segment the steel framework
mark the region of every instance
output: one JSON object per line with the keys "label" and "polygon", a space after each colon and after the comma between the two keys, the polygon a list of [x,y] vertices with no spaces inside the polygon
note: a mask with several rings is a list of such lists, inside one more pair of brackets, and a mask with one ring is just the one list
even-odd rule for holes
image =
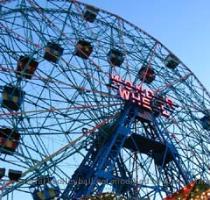
{"label": "steel framework", "polygon": [[[210,127],[210,95],[203,85],[192,72],[168,49],[159,41],[129,22],[114,14],[77,1],[51,0],[41,1],[29,0],[1,1],[0,30],[0,91],[2,95],[0,111],[0,156],[1,197],[7,199],[33,198],[35,200],[44,200],[56,198],[75,200],[98,195],[109,192],[127,199],[139,200],[144,199],[161,199],[179,190],[193,181],[199,179],[209,181],[210,151],[209,133]],[[6,174],[9,169],[15,170],[12,176]]]}

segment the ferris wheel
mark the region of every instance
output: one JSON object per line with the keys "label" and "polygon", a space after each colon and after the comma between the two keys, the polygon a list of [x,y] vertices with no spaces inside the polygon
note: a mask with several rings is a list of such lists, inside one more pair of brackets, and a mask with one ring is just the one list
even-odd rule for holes
{"label": "ferris wheel", "polygon": [[89,199],[124,199],[129,200],[162,199],[166,198],[185,187],[199,180],[207,183],[210,178],[210,132],[210,96],[208,92],[190,69],[183,64],[177,57],[160,42],[139,28],[118,16],[98,8],[73,0],[68,1],[60,0],[16,0],[2,3],[0,11],[0,94],[1,98],[0,115],[0,193],[2,199],[25,199],[41,200],[62,199],[66,200]]}

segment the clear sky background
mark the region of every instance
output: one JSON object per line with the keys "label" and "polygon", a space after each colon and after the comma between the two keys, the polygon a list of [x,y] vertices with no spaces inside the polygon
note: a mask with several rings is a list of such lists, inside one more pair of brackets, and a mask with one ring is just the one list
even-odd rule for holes
{"label": "clear sky background", "polygon": [[81,0],[82,2],[91,4],[116,14],[131,22],[155,37],[179,57],[194,73],[201,81],[204,84],[208,91],[210,91],[210,15],[210,0]]}

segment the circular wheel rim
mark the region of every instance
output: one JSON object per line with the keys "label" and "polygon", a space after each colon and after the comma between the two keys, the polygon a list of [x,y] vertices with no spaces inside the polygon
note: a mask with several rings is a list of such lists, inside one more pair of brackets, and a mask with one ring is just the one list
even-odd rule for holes
{"label": "circular wheel rim", "polygon": [[[11,84],[16,85],[24,90],[26,94],[20,110],[15,113],[1,107],[1,126],[10,127],[18,130],[21,135],[20,145],[12,158],[1,153],[1,159],[4,163],[4,167],[9,168],[21,169],[26,180],[35,179],[43,174],[55,174],[56,178],[63,181],[70,178],[72,173],[80,163],[87,151],[85,147],[91,135],[95,133],[103,125],[113,121],[124,106],[124,102],[119,96],[116,89],[110,87],[112,75],[119,75],[124,81],[128,80],[136,85],[140,85],[157,93],[171,98],[178,107],[171,112],[169,118],[162,116],[157,117],[156,124],[164,134],[164,138],[172,143],[180,156],[185,170],[189,173],[192,180],[201,178],[205,180],[209,180],[209,152],[208,131],[204,130],[200,121],[203,115],[208,114],[209,100],[210,95],[190,69],[181,62],[177,68],[172,71],[163,64],[167,55],[172,54],[165,46],[142,30],[118,16],[100,9],[97,19],[93,24],[85,21],[82,16],[86,4],[78,2],[52,1],[41,3],[30,0],[26,2],[14,2],[18,4],[17,10],[12,3],[2,5],[3,12],[0,23],[1,29],[1,67],[2,74],[0,80],[2,93],[4,85]],[[151,158],[136,154],[123,148],[122,157],[131,174],[136,170],[137,186],[141,186],[147,181],[162,188],[165,184],[158,181],[158,173],[154,173],[156,180],[152,178],[149,169],[156,168]],[[22,55],[29,55],[38,61],[39,65],[36,72],[31,80],[17,78],[15,72],[18,59]],[[57,41],[64,49],[64,53],[58,63],[54,64],[43,59],[43,54],[48,41]],[[75,55],[75,46],[79,39],[85,39],[93,43],[93,52],[87,60],[81,59]],[[141,66],[150,64],[156,72],[156,79],[150,85],[138,79],[138,72]],[[107,60],[107,54],[111,48],[118,48],[124,53],[125,57],[123,64],[119,67],[112,66]],[[19,182],[8,187],[3,187],[5,196],[21,185],[24,191],[28,192],[28,183],[24,185],[20,180]],[[132,126],[132,131],[144,135],[142,124],[138,123]],[[147,188],[138,191],[141,196],[156,195]],[[176,175],[181,184],[172,184],[174,191],[184,185]],[[67,163],[68,167],[62,167],[62,163]],[[82,133],[83,128],[89,130]],[[165,195],[158,191],[159,196]],[[163,189],[166,193],[171,191]],[[139,178],[138,174],[143,174]],[[47,5],[44,9],[44,3]],[[146,166],[144,170],[142,165]]]}

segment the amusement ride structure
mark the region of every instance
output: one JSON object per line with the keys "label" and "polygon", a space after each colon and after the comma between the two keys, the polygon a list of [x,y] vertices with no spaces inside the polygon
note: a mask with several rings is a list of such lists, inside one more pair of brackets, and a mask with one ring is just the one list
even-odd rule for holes
{"label": "amusement ride structure", "polygon": [[139,28],[118,16],[92,6],[73,0],[13,0],[0,3],[0,91],[1,95],[0,120],[0,192],[1,198],[6,200],[15,199],[51,200],[55,199],[72,200],[89,200],[94,199],[115,200],[145,200],[206,199],[210,198],[209,182],[210,178],[210,96],[208,92],[190,69],[183,64],[177,57],[160,42]]}

